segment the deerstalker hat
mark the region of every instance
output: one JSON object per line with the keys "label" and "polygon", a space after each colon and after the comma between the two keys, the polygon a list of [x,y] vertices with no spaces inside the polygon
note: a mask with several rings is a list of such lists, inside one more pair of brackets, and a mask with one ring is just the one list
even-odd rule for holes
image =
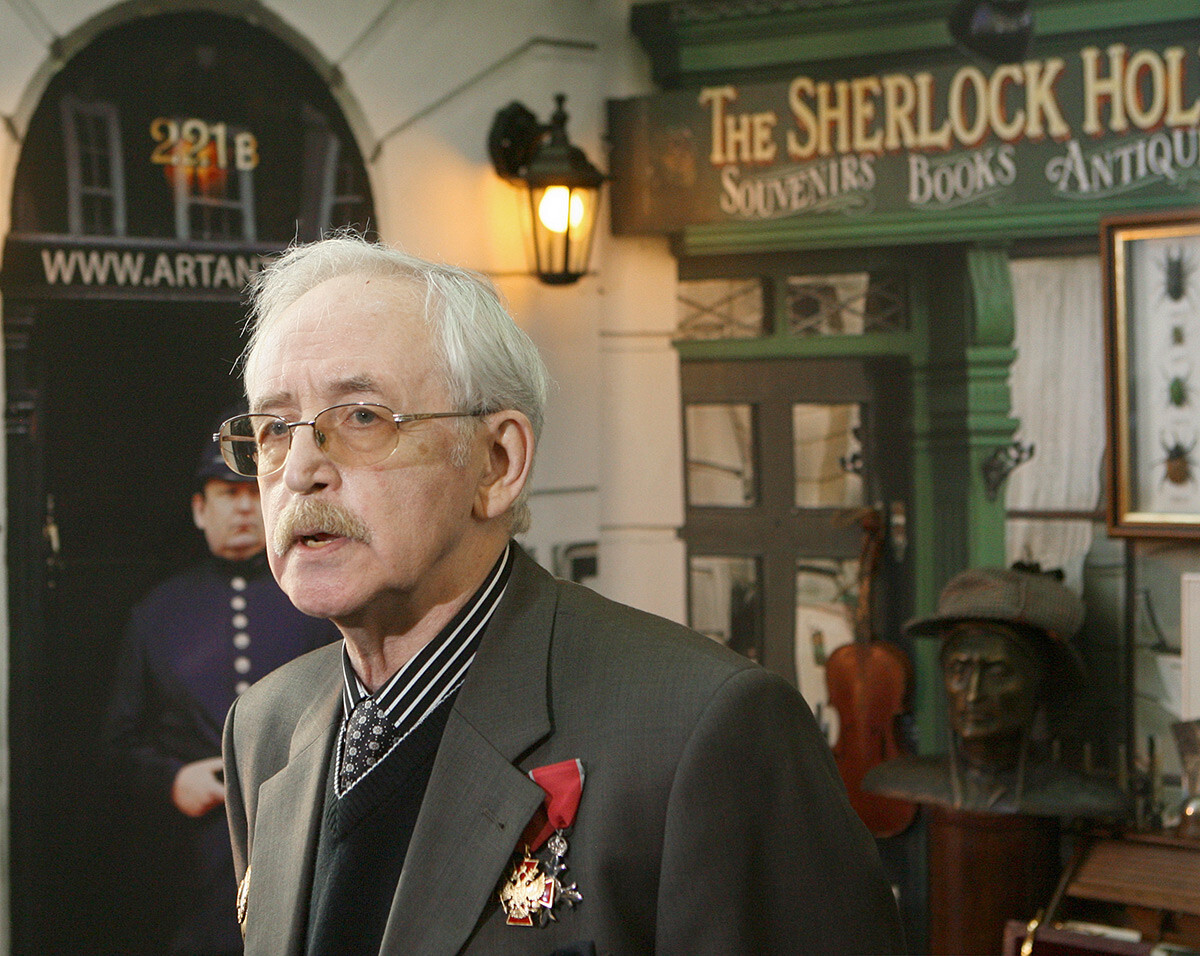
{"label": "deerstalker hat", "polygon": [[933,634],[956,622],[966,620],[990,620],[1035,627],[1057,641],[1066,642],[1079,630],[1084,618],[1084,605],[1076,595],[1050,575],[1013,569],[982,568],[965,571],[950,580],[940,593],[936,614],[913,620],[904,625],[908,634]]}
{"label": "deerstalker hat", "polygon": [[[1079,653],[1069,640],[1083,623],[1084,606],[1081,600],[1051,575],[1014,569],[984,569],[967,570],[951,579],[940,593],[936,614],[908,622],[905,627],[906,634],[940,634],[945,638],[951,638],[953,624],[964,621],[993,621],[1032,629],[1028,639],[1044,652],[1049,669],[1043,687],[1043,693],[1056,721],[1068,722],[1073,719],[1072,708],[1085,678],[1085,666]],[[942,647],[943,654],[949,645],[944,641]]]}

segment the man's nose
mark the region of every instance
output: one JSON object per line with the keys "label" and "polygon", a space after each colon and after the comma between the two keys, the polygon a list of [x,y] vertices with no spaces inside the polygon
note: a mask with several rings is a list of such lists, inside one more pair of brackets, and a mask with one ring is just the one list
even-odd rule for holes
{"label": "man's nose", "polygon": [[290,490],[298,492],[310,491],[314,486],[322,486],[328,483],[332,474],[336,469],[331,461],[321,448],[314,425],[297,425],[292,431],[290,446],[284,462],[283,473],[284,482]]}

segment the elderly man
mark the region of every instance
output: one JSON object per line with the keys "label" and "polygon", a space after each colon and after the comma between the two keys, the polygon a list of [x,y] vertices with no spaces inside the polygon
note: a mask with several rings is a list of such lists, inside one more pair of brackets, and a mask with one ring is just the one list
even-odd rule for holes
{"label": "elderly man", "polygon": [[258,278],[244,376],[252,414],[225,422],[219,437],[230,465],[259,479],[274,574],[301,611],[335,621],[345,641],[302,658],[258,683],[230,710],[225,733],[226,782],[247,954],[627,954],[884,953],[901,948],[896,909],[870,837],[850,809],[829,753],[803,701],[787,683],[692,632],[549,577],[511,540],[528,522],[525,498],[547,385],[541,360],[483,279],[348,236],[290,250]]}

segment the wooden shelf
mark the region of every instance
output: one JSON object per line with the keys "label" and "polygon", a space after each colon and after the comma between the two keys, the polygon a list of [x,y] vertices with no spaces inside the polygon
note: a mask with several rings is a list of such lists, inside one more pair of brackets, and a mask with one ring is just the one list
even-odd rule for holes
{"label": "wooden shelf", "polygon": [[1152,835],[1130,835],[1120,838],[1100,839],[1091,844],[1066,888],[1067,896],[1200,916],[1200,844],[1171,837]]}

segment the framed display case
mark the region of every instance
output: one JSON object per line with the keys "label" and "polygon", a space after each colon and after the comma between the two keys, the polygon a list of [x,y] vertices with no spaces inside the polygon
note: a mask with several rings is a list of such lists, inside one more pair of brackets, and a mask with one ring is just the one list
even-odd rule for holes
{"label": "framed display case", "polygon": [[1100,222],[1106,303],[1106,347],[1109,501],[1109,533],[1120,536],[1200,537],[1200,481],[1196,461],[1200,446],[1200,271],[1200,209],[1148,215],[1112,217]]}

